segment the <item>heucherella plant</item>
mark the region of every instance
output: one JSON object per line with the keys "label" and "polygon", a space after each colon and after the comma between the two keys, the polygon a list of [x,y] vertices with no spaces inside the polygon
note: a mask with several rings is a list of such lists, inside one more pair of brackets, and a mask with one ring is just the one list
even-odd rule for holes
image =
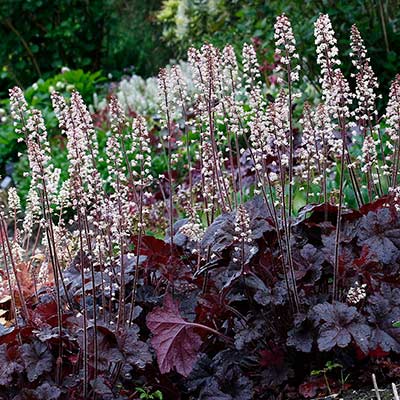
{"label": "heucherella plant", "polygon": [[[328,15],[320,15],[314,25],[316,62],[320,67],[321,97],[308,99],[295,37],[287,15],[277,17],[274,28],[276,79],[269,86],[263,82],[259,57],[253,44],[245,44],[239,56],[230,43],[221,50],[209,43],[188,50],[188,63],[165,67],[152,80],[146,113],[136,95],[136,83],[124,81],[115,95],[109,98],[107,132],[99,136],[88,108],[78,91],[65,98],[55,91],[50,95],[68,160],[65,172],[55,167],[52,148],[41,112],[28,105],[20,88],[10,89],[10,104],[16,132],[25,143],[31,181],[24,211],[16,188],[8,191],[7,207],[0,209],[0,249],[3,269],[0,274],[0,296],[7,298],[9,325],[3,328],[0,346],[11,371],[0,368],[0,387],[14,381],[17,372],[37,397],[51,390],[52,399],[68,393],[74,399],[116,395],[129,399],[137,386],[151,390],[165,384],[173,397],[175,388],[188,382],[160,376],[173,370],[186,378],[204,361],[213,376],[184,388],[196,398],[206,398],[208,387],[216,387],[224,396],[227,387],[246,393],[234,398],[254,398],[267,390],[278,392],[300,368],[296,363],[298,352],[308,353],[313,364],[321,364],[320,352],[348,351],[346,357],[376,357],[382,354],[400,354],[400,336],[387,321],[400,318],[398,278],[400,254],[398,249],[400,196],[400,75],[393,79],[385,115],[379,116],[377,105],[379,86],[359,30],[352,26],[350,44],[354,70],[349,78],[343,75],[334,31]],[[259,384],[254,391],[249,376]],[[198,354],[210,352],[199,362]]]}
{"label": "heucherella plant", "polygon": [[336,40],[329,17],[321,14],[315,24],[315,41],[317,48],[317,62],[321,67],[321,84],[323,92],[323,98],[327,106],[334,125],[340,132],[342,143],[342,147],[340,159],[339,207],[337,215],[333,283],[333,297],[337,298],[340,249],[339,248],[343,200],[343,197],[345,162],[348,168],[355,195],[359,206],[363,203],[362,198],[354,167],[348,150],[347,139],[347,135],[350,113],[349,107],[352,103],[352,97],[349,86],[339,67],[338,50],[336,46]]}

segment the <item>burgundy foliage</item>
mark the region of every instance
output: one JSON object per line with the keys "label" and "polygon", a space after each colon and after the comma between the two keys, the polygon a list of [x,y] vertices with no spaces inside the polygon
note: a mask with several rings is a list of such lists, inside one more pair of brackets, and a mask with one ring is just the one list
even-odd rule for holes
{"label": "burgundy foliage", "polygon": [[[307,398],[327,394],[325,379],[311,376],[311,371],[321,369],[330,360],[342,364],[345,373],[351,369],[350,386],[369,379],[371,372],[381,371],[392,379],[400,377],[400,329],[393,326],[393,322],[400,320],[400,218],[388,198],[366,205],[358,211],[346,210],[343,214],[339,276],[340,297],[338,301],[332,301],[332,280],[336,209],[333,205],[306,206],[292,223],[292,250],[300,301],[298,313],[291,303],[284,277],[274,223],[262,199],[258,198],[244,204],[251,220],[252,242],[246,243],[244,270],[234,259],[233,233],[235,213],[222,215],[209,227],[199,248],[206,261],[199,263],[192,251],[194,244],[176,232],[173,249],[167,242],[147,236],[142,240],[137,297],[132,324],[120,327],[108,323],[107,312],[118,312],[118,297],[103,299],[99,286],[96,304],[87,303],[89,322],[94,306],[99,307],[104,301],[111,306],[96,323],[87,326],[89,395],[101,399],[137,399],[136,387],[160,390],[166,399],[260,399]],[[29,315],[14,326],[2,326],[0,332],[0,392],[3,399],[81,399],[83,376],[80,360],[83,353],[82,287],[79,269],[74,261],[65,272],[66,286],[72,305],[68,305],[64,291],[63,332],[58,332],[54,289],[50,286],[27,297]],[[128,258],[125,266],[127,300],[131,293],[135,262]],[[365,295],[353,303],[348,296],[349,289],[365,283]],[[339,390],[337,370],[328,377],[331,388]],[[86,292],[98,284],[87,274],[85,285]],[[98,357],[94,353],[94,337],[97,341]],[[4,310],[11,306],[9,302],[0,305]],[[212,260],[206,258],[212,251],[215,255]],[[31,293],[28,285],[24,292]]]}
{"label": "burgundy foliage", "polygon": [[176,304],[168,294],[165,299],[163,308],[157,308],[147,316],[147,325],[153,334],[152,345],[156,349],[158,363],[161,373],[166,373],[175,368],[177,372],[184,376],[188,376],[192,369],[197,357],[197,354],[201,346],[202,342],[201,338],[194,330],[193,324],[187,322],[181,317],[177,303]]}

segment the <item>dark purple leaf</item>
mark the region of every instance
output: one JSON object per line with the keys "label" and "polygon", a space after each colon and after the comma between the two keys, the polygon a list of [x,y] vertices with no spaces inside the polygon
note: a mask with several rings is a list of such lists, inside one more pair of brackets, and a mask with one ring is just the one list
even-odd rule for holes
{"label": "dark purple leaf", "polygon": [[216,218],[206,231],[202,240],[201,244],[201,248],[206,252],[209,247],[212,252],[217,254],[221,252],[226,249],[233,244],[234,228],[234,213],[228,213],[220,215],[218,218]]}
{"label": "dark purple leaf", "polygon": [[216,371],[216,373],[213,377],[209,379],[200,394],[199,399],[204,400],[248,400],[253,399],[253,391],[252,382],[244,375],[237,365],[233,365],[229,369],[225,370],[223,375]]}
{"label": "dark purple leaf", "polygon": [[351,307],[344,303],[336,302],[334,304],[326,303],[319,304],[313,307],[313,317],[317,325],[321,320],[325,322],[319,326],[319,331],[318,346],[320,351],[328,351],[337,346],[342,348],[348,346],[353,338],[355,342],[364,353],[368,353],[368,341],[371,334],[371,330],[355,307]]}
{"label": "dark purple leaf", "polygon": [[16,360],[10,359],[8,353],[6,344],[2,344],[0,347],[0,385],[4,386],[12,383],[14,374],[18,374],[22,372],[25,368]]}
{"label": "dark purple leaf", "polygon": [[90,384],[96,394],[101,396],[102,399],[113,397],[113,393],[109,385],[107,385],[103,377],[97,377],[97,378],[90,381]]}
{"label": "dark purple leaf", "polygon": [[211,365],[211,359],[205,354],[201,354],[189,376],[185,381],[185,386],[189,392],[193,392],[202,388],[202,386],[206,384],[210,377],[214,375],[213,369]]}
{"label": "dark purple leaf", "polygon": [[294,328],[288,332],[287,345],[295,347],[299,351],[307,353],[311,352],[314,338],[313,337],[313,327],[310,320],[307,319],[305,314],[297,314],[294,323]]}
{"label": "dark purple leaf", "polygon": [[62,393],[60,389],[55,385],[46,382],[36,388],[35,393],[38,399],[45,400],[43,399],[50,400],[55,400],[59,399]]}
{"label": "dark purple leaf", "polygon": [[381,289],[384,295],[378,293],[369,297],[366,309],[368,315],[367,320],[373,326],[372,330],[370,344],[370,349],[373,350],[380,348],[385,352],[394,351],[400,354],[400,329],[393,326],[393,322],[400,320],[400,309],[399,302],[400,290],[396,288],[392,290],[389,287],[385,286]]}
{"label": "dark purple leaf", "polygon": [[28,379],[31,383],[34,381],[44,373],[49,372],[53,369],[54,359],[46,344],[35,340],[32,344],[23,344],[21,348],[21,356],[24,363],[27,374]]}
{"label": "dark purple leaf", "polygon": [[322,265],[325,259],[324,254],[314,246],[308,243],[300,249],[300,254],[295,254],[294,259],[294,263],[296,270],[296,279],[301,280],[303,285],[306,284],[314,285],[321,277],[322,273]]}
{"label": "dark purple leaf", "polygon": [[148,315],[146,320],[148,327],[154,335],[151,341],[152,345],[156,351],[158,364],[161,373],[166,373],[174,369],[183,376],[188,376],[192,369],[197,357],[202,341],[199,335],[194,330],[199,327],[192,324],[186,321],[180,316],[178,304],[169,295],[165,297],[163,308],[157,308]]}
{"label": "dark purple leaf", "polygon": [[265,321],[262,319],[254,319],[252,320],[248,319],[247,322],[235,320],[235,329],[236,333],[234,337],[235,345],[236,349],[241,350],[248,344],[261,338],[266,336],[266,332]]}
{"label": "dark purple leaf", "polygon": [[333,347],[337,346],[342,347],[346,347],[351,341],[351,336],[348,330],[335,325],[333,326],[330,324],[326,323],[321,326],[319,334],[318,342],[318,346],[320,351],[330,351]]}
{"label": "dark purple leaf", "polygon": [[400,256],[399,246],[400,248],[400,228],[398,218],[394,216],[389,208],[381,208],[374,212],[368,212],[368,214],[363,216],[360,222],[360,226],[357,243],[360,246],[367,245],[383,264],[390,264],[396,262]]}
{"label": "dark purple leaf", "polygon": [[56,338],[59,336],[57,327],[44,326],[40,329],[36,331],[35,330],[36,336],[41,342],[46,342],[54,338]]}
{"label": "dark purple leaf", "polygon": [[252,382],[244,375],[239,366],[243,353],[235,350],[224,350],[216,354],[212,361],[207,356],[203,356],[196,365],[188,379],[188,387],[191,392],[199,391],[199,394],[192,398],[205,399],[234,399],[241,400],[253,398]]}
{"label": "dark purple leaf", "polygon": [[233,377],[227,377],[228,381],[222,383],[215,379],[211,379],[206,387],[200,392],[199,400],[249,400],[253,399],[253,393],[251,381],[246,377],[242,375],[236,377],[235,373],[230,375]]}
{"label": "dark purple leaf", "polygon": [[386,352],[393,351],[400,354],[400,342],[388,333],[378,327],[372,329],[370,342],[370,346],[371,350],[375,350],[379,348]]}
{"label": "dark purple leaf", "polygon": [[[98,353],[97,360],[97,369],[100,371],[106,371],[109,367],[112,364],[123,360],[123,356],[119,350],[116,336],[117,335],[105,326],[97,325],[97,349]],[[89,353],[89,365],[94,366],[95,362],[95,355],[93,350],[94,348],[94,327],[92,326],[87,329],[88,335],[88,348],[91,349]],[[83,334],[81,333],[78,338],[78,339],[83,350]]]}
{"label": "dark purple leaf", "polygon": [[203,389],[200,393],[199,400],[232,400],[232,396],[226,393],[222,392],[220,388],[219,387],[218,382],[217,380],[209,379],[206,386]]}
{"label": "dark purple leaf", "polygon": [[254,296],[254,300],[261,305],[266,306],[270,304],[277,305],[281,305],[285,304],[288,298],[287,293],[286,283],[283,281],[278,281],[272,289],[272,290],[264,285],[262,287],[260,284]]}
{"label": "dark purple leaf", "polygon": [[139,339],[138,332],[139,334],[139,329],[137,325],[133,325],[129,328],[128,328],[119,335],[118,336],[118,342],[120,350],[124,356],[126,361],[131,367],[135,367],[143,369],[148,364],[152,362],[152,357],[147,344]]}
{"label": "dark purple leaf", "polygon": [[[236,211],[223,214],[216,218],[206,231],[201,243],[201,247],[205,253],[210,248],[212,253],[220,254],[233,244],[234,231],[235,225]],[[244,208],[245,207],[250,219],[251,239],[256,240],[262,238],[265,233],[274,231],[275,228],[271,225],[271,217],[262,197],[258,196],[252,200],[244,203]],[[255,250],[249,249],[256,246],[247,244],[245,246],[246,260],[250,258],[255,254]]]}
{"label": "dark purple leaf", "polygon": [[[67,289],[73,294],[78,290],[80,290],[82,286],[81,271],[83,267],[87,271],[90,266],[90,260],[86,254],[82,251],[79,251],[70,264],[63,272],[63,277],[65,281]],[[91,278],[90,274],[86,271],[85,276],[86,280],[90,280]]]}
{"label": "dark purple leaf", "polygon": [[268,367],[262,371],[262,383],[268,387],[276,387],[280,385],[289,379],[293,374],[293,370],[290,369],[286,363],[280,366],[272,365]]}

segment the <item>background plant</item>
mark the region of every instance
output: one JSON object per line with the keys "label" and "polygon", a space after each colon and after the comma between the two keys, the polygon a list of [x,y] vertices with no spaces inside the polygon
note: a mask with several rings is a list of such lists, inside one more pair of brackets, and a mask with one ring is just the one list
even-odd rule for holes
{"label": "background plant", "polygon": [[[46,79],[65,66],[74,69],[80,68],[94,72],[102,69],[117,76],[121,76],[123,68],[134,66],[135,70],[141,74],[148,75],[156,73],[158,68],[167,62],[171,55],[158,41],[158,28],[152,24],[151,13],[157,9],[159,1],[152,1],[144,3],[140,1],[126,2],[118,0],[96,1],[65,0],[56,2],[47,2],[39,1],[23,2],[3,1],[0,8],[0,30],[4,39],[0,51],[2,61],[1,70],[0,92],[4,95],[8,87],[17,84],[24,88],[40,78]],[[141,28],[132,30],[132,25]]]}

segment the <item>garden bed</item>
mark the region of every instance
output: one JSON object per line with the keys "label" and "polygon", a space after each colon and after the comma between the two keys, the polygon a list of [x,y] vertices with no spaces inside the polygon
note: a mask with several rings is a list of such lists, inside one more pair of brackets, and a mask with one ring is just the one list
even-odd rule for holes
{"label": "garden bed", "polygon": [[[277,400],[321,397],[331,393],[369,385],[372,372],[385,385],[400,378],[400,74],[393,81],[385,115],[377,118],[377,82],[360,33],[355,25],[351,31],[351,55],[355,69],[351,86],[341,71],[339,55],[329,16],[321,14],[314,25],[322,94],[318,105],[300,100],[308,93],[300,80],[301,62],[289,19],[283,13],[275,23],[275,84],[267,87],[261,83],[261,69],[254,46],[245,43],[240,66],[231,44],[220,50],[208,43],[198,49],[188,50],[188,75],[178,64],[161,70],[158,79],[160,117],[148,119],[129,110],[128,116],[116,96],[112,95],[99,123],[107,126],[99,135],[87,106],[77,90],[63,96],[52,89],[51,100],[68,164],[63,172],[56,167],[42,112],[29,106],[20,88],[10,90],[11,113],[16,133],[25,144],[31,180],[24,211],[16,188],[8,189],[8,204],[0,215],[0,240],[3,268],[0,272],[0,392],[7,399],[119,399]],[[369,396],[369,391],[347,392],[345,398]]]}

